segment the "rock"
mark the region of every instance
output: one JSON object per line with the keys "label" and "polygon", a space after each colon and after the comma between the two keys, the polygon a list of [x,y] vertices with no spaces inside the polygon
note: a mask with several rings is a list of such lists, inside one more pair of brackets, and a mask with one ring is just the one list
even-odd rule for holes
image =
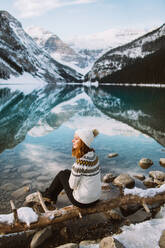
{"label": "rock", "polygon": [[113,183],[118,186],[120,187],[133,188],[135,184],[135,180],[130,176],[127,174],[120,174],[119,176],[114,179]]}
{"label": "rock", "polygon": [[18,189],[11,194],[14,198],[18,198],[26,194],[30,189],[30,187],[29,186],[26,186],[22,187]]}
{"label": "rock", "polygon": [[69,243],[62,245],[55,248],[79,248],[79,245],[75,243]]}
{"label": "rock", "polygon": [[139,162],[140,167],[143,169],[148,169],[152,164],[153,166],[153,164],[152,160],[151,160],[147,158],[142,158]]}
{"label": "rock", "polygon": [[30,248],[34,248],[38,247],[47,239],[52,235],[52,230],[50,225],[49,227],[47,227],[41,230],[36,233],[35,233],[34,237],[33,237],[31,242],[30,244]]}
{"label": "rock", "polygon": [[155,183],[159,186],[163,185],[164,183],[165,185],[165,181],[162,181],[154,178],[154,183]]}
{"label": "rock", "polygon": [[112,237],[109,236],[104,238],[100,241],[99,248],[125,248],[118,240]]}
{"label": "rock", "polygon": [[136,174],[135,174],[132,176],[142,181],[146,178],[145,177],[143,174],[138,173]]}
{"label": "rock", "polygon": [[143,182],[143,183],[146,187],[151,188],[156,186],[156,184],[153,180],[152,178],[146,178]]}
{"label": "rock", "polygon": [[102,190],[110,190],[110,184],[108,183],[103,183],[102,181],[101,186]]}
{"label": "rock", "polygon": [[163,181],[165,180],[165,173],[161,171],[150,171],[149,174],[149,176],[153,178],[158,180]]}
{"label": "rock", "polygon": [[116,220],[122,220],[123,218],[122,214],[121,214],[120,210],[112,209],[110,211],[109,209],[106,213],[111,219]]}
{"label": "rock", "polygon": [[83,240],[85,241],[81,241],[79,244],[79,247],[84,246],[82,247],[87,246],[88,247],[93,245],[98,243],[96,242],[98,241],[92,240]]}
{"label": "rock", "polygon": [[109,183],[113,181],[116,177],[116,176],[111,173],[106,174],[103,178],[103,182],[105,183]]}
{"label": "rock", "polygon": [[161,236],[160,235],[159,246],[161,248],[165,248],[165,230],[163,230]]}
{"label": "rock", "polygon": [[118,153],[109,153],[108,156],[110,158],[112,158],[118,156]]}
{"label": "rock", "polygon": [[32,181],[27,179],[28,180],[24,180],[22,183],[23,187],[25,185],[29,185],[33,182]]}
{"label": "rock", "polygon": [[10,191],[15,190],[17,186],[12,183],[7,183],[3,185],[0,187],[0,189],[2,189],[6,191]]}
{"label": "rock", "polygon": [[161,166],[165,168],[165,158],[160,158],[159,162]]}
{"label": "rock", "polygon": [[142,222],[150,218],[151,217],[151,213],[147,213],[143,208],[140,208],[140,209],[133,214],[132,214],[128,216],[127,217],[130,222],[133,223],[133,224]]}

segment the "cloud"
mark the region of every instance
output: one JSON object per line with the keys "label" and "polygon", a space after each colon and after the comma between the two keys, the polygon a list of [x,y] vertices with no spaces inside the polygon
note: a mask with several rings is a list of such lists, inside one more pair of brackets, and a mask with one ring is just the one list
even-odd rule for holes
{"label": "cloud", "polygon": [[21,19],[22,18],[29,18],[35,16],[40,16],[49,11],[50,10],[51,10],[62,7],[72,5],[87,4],[96,2],[98,0],[48,0],[44,1],[38,0],[15,0],[14,7],[19,11]]}

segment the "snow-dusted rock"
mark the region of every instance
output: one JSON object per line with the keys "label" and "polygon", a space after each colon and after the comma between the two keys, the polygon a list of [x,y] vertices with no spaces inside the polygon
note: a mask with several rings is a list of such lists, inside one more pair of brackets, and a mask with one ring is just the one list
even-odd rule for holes
{"label": "snow-dusted rock", "polygon": [[150,171],[149,174],[149,176],[155,179],[157,179],[163,181],[165,180],[165,173],[161,171]]}
{"label": "snow-dusted rock", "polygon": [[151,188],[156,186],[157,185],[154,181],[153,178],[149,177],[147,178],[143,181],[143,184],[147,187]]}

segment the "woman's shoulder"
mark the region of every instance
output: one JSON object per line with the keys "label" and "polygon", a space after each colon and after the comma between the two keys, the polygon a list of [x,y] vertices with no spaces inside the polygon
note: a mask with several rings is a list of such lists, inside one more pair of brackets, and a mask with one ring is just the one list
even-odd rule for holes
{"label": "woman's shoulder", "polygon": [[95,160],[96,158],[97,157],[95,152],[94,151],[90,151],[88,152],[81,157],[80,159],[85,160]]}

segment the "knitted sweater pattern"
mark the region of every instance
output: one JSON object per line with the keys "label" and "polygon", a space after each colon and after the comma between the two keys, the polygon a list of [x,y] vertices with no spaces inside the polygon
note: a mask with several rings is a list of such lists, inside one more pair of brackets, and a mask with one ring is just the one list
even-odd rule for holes
{"label": "knitted sweater pattern", "polygon": [[75,199],[81,203],[90,203],[95,201],[99,199],[101,192],[101,188],[100,169],[99,162],[98,158],[95,153],[95,152],[91,151],[93,152],[89,152],[79,159],[77,159],[75,163],[73,165],[71,171],[71,175],[69,179],[69,182],[70,186],[73,190],[73,195]]}

